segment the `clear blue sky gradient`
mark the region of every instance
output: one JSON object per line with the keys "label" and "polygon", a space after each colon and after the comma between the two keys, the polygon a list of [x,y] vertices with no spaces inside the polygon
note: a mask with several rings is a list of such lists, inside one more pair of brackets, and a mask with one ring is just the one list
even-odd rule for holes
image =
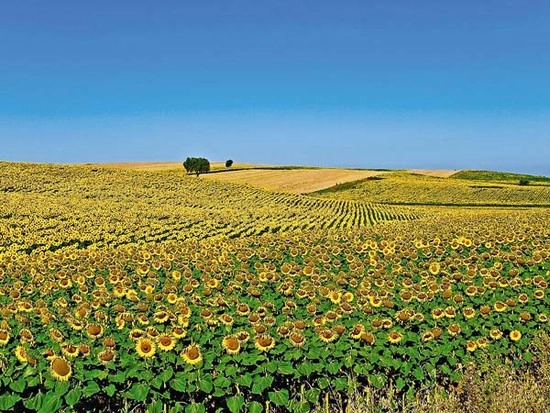
{"label": "clear blue sky gradient", "polygon": [[381,1],[221,0],[213,1],[19,0],[0,2],[0,159],[17,161],[70,162],[181,160],[188,156],[206,156],[213,160],[233,159],[238,162],[389,168],[464,168],[505,170],[550,175],[550,0],[495,0],[473,1],[409,0]]}

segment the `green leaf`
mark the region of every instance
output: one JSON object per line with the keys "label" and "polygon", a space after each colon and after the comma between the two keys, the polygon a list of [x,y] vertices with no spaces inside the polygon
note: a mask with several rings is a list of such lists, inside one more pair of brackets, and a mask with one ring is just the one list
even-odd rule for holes
{"label": "green leaf", "polygon": [[376,375],[371,375],[370,377],[369,375],[369,380],[374,387],[378,389],[380,389],[382,388],[384,383],[380,376]]}
{"label": "green leaf", "polygon": [[252,376],[249,374],[244,374],[246,375],[238,376],[235,380],[235,382],[240,385],[248,388],[252,386],[253,380]]}
{"label": "green leaf", "polygon": [[307,413],[311,411],[311,407],[309,403],[306,401],[302,401],[300,402],[296,402],[292,404],[292,409],[291,407],[292,412],[297,413]]}
{"label": "green leaf", "polygon": [[193,403],[185,407],[185,413],[206,413],[206,409],[204,405],[202,404]]}
{"label": "green leaf", "polygon": [[110,397],[111,397],[115,394],[117,390],[115,385],[113,384],[111,384],[105,388],[105,393]]}
{"label": "green leaf", "polygon": [[141,402],[145,401],[149,392],[149,387],[147,384],[143,383],[134,383],[131,387],[126,393],[127,397],[133,400],[139,401]]}
{"label": "green leaf", "polygon": [[340,370],[340,364],[336,362],[333,362],[326,365],[326,367],[327,371],[333,375],[337,374]]}
{"label": "green leaf", "polygon": [[533,358],[533,354],[529,352],[525,352],[523,355],[524,360],[528,362],[531,362]]}
{"label": "green leaf", "polygon": [[124,383],[126,380],[126,374],[122,371],[121,371],[117,373],[111,376],[110,375],[109,381],[113,383]]}
{"label": "green leaf", "polygon": [[163,404],[160,400],[156,400],[149,404],[147,408],[147,413],[162,413],[163,405]]}
{"label": "green leaf", "polygon": [[9,410],[13,408],[17,402],[21,400],[21,396],[14,394],[5,394],[5,393],[0,396],[0,409],[1,411],[5,411]]}
{"label": "green leaf", "polygon": [[165,383],[169,381],[173,376],[174,375],[174,371],[172,367],[170,366],[168,366],[158,377]]}
{"label": "green leaf", "polygon": [[338,392],[343,391],[347,386],[347,378],[343,377],[339,377],[333,381],[334,387]]}
{"label": "green leaf", "polygon": [[82,392],[80,388],[75,388],[71,390],[65,395],[65,400],[68,406],[74,406],[79,402],[82,395]]}
{"label": "green leaf", "polygon": [[39,393],[34,396],[24,400],[23,405],[28,409],[33,411],[37,411],[41,408],[44,397],[44,393]]}
{"label": "green leaf", "polygon": [[170,381],[169,386],[174,390],[181,393],[185,392],[187,388],[187,380],[183,373],[177,373],[175,377]]}
{"label": "green leaf", "polygon": [[321,391],[320,390],[316,388],[313,388],[306,391],[305,392],[305,397],[309,402],[313,404],[317,404],[320,396]]}
{"label": "green leaf", "polygon": [[213,390],[214,387],[211,376],[205,376],[207,377],[203,377],[198,380],[198,386],[200,390],[207,394],[210,394]]}
{"label": "green leaf", "polygon": [[260,377],[255,380],[252,386],[251,392],[254,394],[258,395],[262,395],[264,393],[265,389],[270,388],[274,380],[272,376],[262,376],[264,377]]}
{"label": "green leaf", "polygon": [[290,375],[294,374],[295,370],[291,362],[280,362],[277,369],[278,373],[285,375]]}
{"label": "green leaf", "polygon": [[234,396],[227,399],[227,406],[229,409],[231,413],[239,413],[244,405],[244,397],[239,395],[238,396]]}
{"label": "green leaf", "polygon": [[417,367],[417,368],[413,370],[413,376],[419,381],[423,381],[425,377],[425,376],[421,368]]}
{"label": "green leaf", "polygon": [[400,377],[398,377],[396,381],[396,386],[398,390],[402,390],[405,386],[406,384],[405,380],[404,380]]}
{"label": "green leaf", "polygon": [[248,409],[249,413],[262,413],[264,409],[262,404],[256,401],[253,401],[248,404]]}
{"label": "green leaf", "polygon": [[271,392],[268,393],[269,400],[273,402],[275,405],[280,406],[288,406],[289,400],[289,395],[288,390],[284,389],[283,390],[279,390]]}
{"label": "green leaf", "polygon": [[101,391],[100,387],[97,382],[93,381],[89,381],[87,385],[83,389],[83,395],[87,398],[88,398]]}
{"label": "green leaf", "polygon": [[49,392],[45,394],[39,413],[50,413],[58,411],[62,406],[63,403],[61,398],[57,396],[54,392]]}
{"label": "green leaf", "polygon": [[183,411],[184,411],[184,409],[180,403],[176,403],[171,409],[170,407],[169,413],[179,413]]}
{"label": "green leaf", "polygon": [[25,390],[27,386],[27,382],[25,378],[20,378],[20,379],[16,381],[12,381],[9,385],[10,389],[17,393],[21,393]]}
{"label": "green leaf", "polygon": [[54,388],[54,389],[56,396],[60,398],[67,393],[70,387],[70,383],[67,381],[59,381],[61,382],[57,382]]}
{"label": "green leaf", "polygon": [[271,373],[275,373],[275,372],[277,369],[277,364],[275,361],[271,361],[265,365],[266,370]]}

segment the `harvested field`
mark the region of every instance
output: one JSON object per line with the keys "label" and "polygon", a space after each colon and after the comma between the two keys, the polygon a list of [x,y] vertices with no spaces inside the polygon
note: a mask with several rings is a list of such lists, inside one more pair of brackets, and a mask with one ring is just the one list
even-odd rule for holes
{"label": "harvested field", "polygon": [[298,194],[301,193],[310,193],[345,183],[360,180],[379,175],[385,173],[378,171],[352,170],[337,169],[295,169],[291,170],[260,170],[230,171],[223,173],[208,175],[204,175],[204,179],[212,179],[220,181],[226,181],[247,184],[264,189]]}
{"label": "harvested field", "polygon": [[416,174],[427,175],[427,176],[443,178],[448,178],[453,175],[461,171],[459,170],[440,170],[420,169],[409,169],[408,172]]}

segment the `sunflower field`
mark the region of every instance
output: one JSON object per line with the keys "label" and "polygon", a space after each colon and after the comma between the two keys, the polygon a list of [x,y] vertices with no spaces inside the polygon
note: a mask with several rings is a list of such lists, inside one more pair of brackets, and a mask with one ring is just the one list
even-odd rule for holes
{"label": "sunflower field", "polygon": [[549,332],[550,300],[550,210],[545,208],[522,210],[472,209],[416,210],[350,201],[321,200],[304,196],[264,192],[242,185],[214,183],[177,174],[98,170],[92,168],[1,164],[0,227],[0,411],[147,411],[151,412],[272,411],[306,412],[328,399],[344,400],[358,388],[392,386],[406,398],[435,384],[451,386],[459,382],[465,367],[491,354],[512,360],[518,367],[533,361],[531,342],[540,333]]}

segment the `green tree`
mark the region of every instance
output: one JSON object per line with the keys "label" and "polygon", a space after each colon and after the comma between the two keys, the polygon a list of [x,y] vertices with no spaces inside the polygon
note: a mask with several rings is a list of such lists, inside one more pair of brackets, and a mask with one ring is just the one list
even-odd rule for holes
{"label": "green tree", "polygon": [[189,157],[182,163],[187,173],[195,173],[198,177],[202,173],[210,172],[210,163],[207,159],[203,158],[197,158]]}
{"label": "green tree", "polygon": [[233,160],[230,159],[225,162],[225,166],[226,168],[230,168],[233,164]]}

